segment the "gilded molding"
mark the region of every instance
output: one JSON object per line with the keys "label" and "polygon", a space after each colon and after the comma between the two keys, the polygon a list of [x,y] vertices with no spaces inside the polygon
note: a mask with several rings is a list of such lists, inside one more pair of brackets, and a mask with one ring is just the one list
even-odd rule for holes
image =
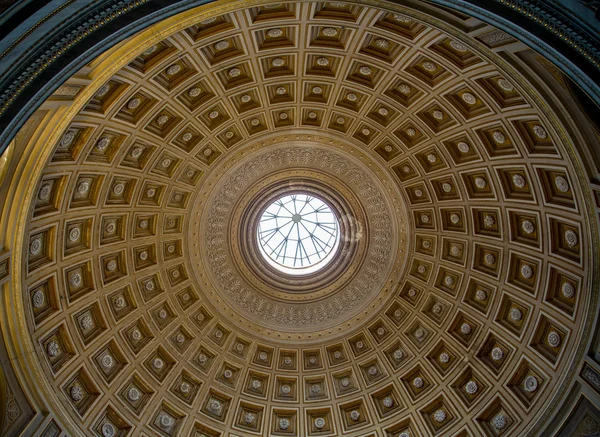
{"label": "gilded molding", "polygon": [[[52,147],[41,148],[41,141],[47,141],[46,145],[53,145],[58,143],[61,136],[77,112],[105,81],[131,58],[145,48],[173,33],[177,29],[181,29],[200,16],[204,16],[205,11],[198,10],[185,16],[185,19],[178,17],[174,17],[157,26],[158,32],[151,38],[146,38],[150,33],[143,35],[138,35],[112,52],[99,63],[94,66],[99,68],[92,71],[93,81],[75,97],[73,105],[65,109],[64,118],[58,118],[55,126],[44,133],[38,145],[40,152],[39,162],[30,164],[36,168],[32,173],[36,176],[31,178],[26,188],[18,188],[27,191],[27,201],[22,205],[29,205],[35,195],[34,191],[40,174]],[[525,78],[520,78],[518,83],[530,101],[542,108],[541,112],[549,121],[553,132],[559,132],[560,141],[565,147],[570,158],[575,158],[575,154],[569,141],[559,124],[534,89],[527,86]],[[25,221],[30,211],[25,207],[18,206],[22,212],[19,220],[21,224],[15,233],[16,237],[11,240],[16,246],[15,253],[17,258],[11,262],[22,267],[21,259],[27,255],[27,246],[24,242],[26,237]],[[576,169],[574,173],[579,185],[585,186],[585,180],[576,160],[574,159]],[[15,311],[22,313],[28,309],[18,300]],[[40,378],[43,393],[45,385],[43,376],[39,374],[34,374],[31,379]],[[500,68],[508,72],[513,70],[502,61],[498,61]],[[14,285],[23,286],[22,279],[18,278],[12,281]],[[385,179],[395,177],[391,171],[385,170]],[[596,303],[592,298],[591,307],[586,309],[589,313],[593,312]],[[16,288],[12,297],[20,297],[20,288]],[[32,366],[36,366],[35,361],[36,356],[23,358],[33,362]],[[597,236],[592,228],[591,240],[596,242]],[[318,137],[320,142],[327,144],[328,140],[324,137]],[[584,197],[588,201],[587,196],[577,192],[578,198]],[[23,271],[19,269],[18,276],[23,276]],[[476,44],[469,42],[470,46],[478,48]],[[589,257],[591,249],[584,256]],[[60,407],[55,404],[51,407],[57,407],[58,412]],[[53,396],[46,391],[44,395]],[[569,383],[565,383],[562,387],[566,387]],[[561,398],[559,393],[555,399]],[[586,342],[582,340],[583,348]],[[207,15],[213,12],[208,10]],[[265,140],[262,145],[268,144]],[[547,413],[552,413],[551,408]],[[565,375],[567,379],[571,376]],[[585,223],[588,227],[590,223]],[[589,333],[589,329],[584,330]],[[103,66],[107,67],[104,71]]]}

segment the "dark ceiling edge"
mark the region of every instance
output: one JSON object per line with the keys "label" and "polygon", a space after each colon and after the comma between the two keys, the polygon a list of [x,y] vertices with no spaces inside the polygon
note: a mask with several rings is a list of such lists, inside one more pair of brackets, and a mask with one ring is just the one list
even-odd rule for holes
{"label": "dark ceiling edge", "polygon": [[[600,34],[591,35],[586,30],[587,24],[581,28],[577,25],[581,22],[568,21],[568,26],[561,30],[561,23],[565,23],[570,18],[564,13],[558,13],[555,9],[548,6],[544,12],[536,14],[532,12],[529,6],[530,2],[526,0],[490,0],[482,2],[475,0],[432,0],[431,2],[443,5],[467,14],[494,26],[526,44],[552,62],[582,89],[596,105],[600,106],[600,64],[595,65],[582,53],[566,41],[567,36],[571,42],[580,29],[581,39],[575,40],[581,42],[580,48],[585,40],[591,43],[585,49],[594,56],[597,62],[600,60],[600,45],[598,41]],[[550,30],[548,23],[552,16],[554,21],[556,32]],[[537,9],[542,10],[541,5],[551,3],[547,1],[537,1]],[[508,3],[515,4],[523,4],[522,8],[504,6]],[[600,29],[600,21],[597,28]]]}
{"label": "dark ceiling edge", "polygon": [[[61,84],[104,51],[157,22],[188,9],[212,2],[212,0],[98,0],[98,4],[83,16],[74,15],[70,21],[57,26],[52,37],[40,42],[34,51],[21,58],[19,63],[12,66],[12,74],[5,75],[0,88],[0,102],[6,101],[16,88],[22,89],[0,115],[0,155],[4,152],[10,141],[29,117]],[[520,10],[503,5],[503,0],[460,1],[456,0],[432,0],[428,3],[442,5],[473,16],[502,30],[533,48],[553,62],[587,93],[596,104],[600,105],[600,75],[597,68],[576,49],[547,28],[530,18]],[[586,29],[571,21],[567,30],[571,33],[579,31],[589,36],[580,41],[594,41],[597,35],[590,36]],[[45,59],[51,60],[40,68],[36,78],[30,79],[33,63]],[[555,8],[543,7],[549,1],[537,1],[537,6],[547,17],[555,12]],[[67,39],[73,40],[75,34],[74,43],[57,54],[57,48]],[[116,7],[127,7],[128,11],[110,17]],[[557,23],[564,23],[567,15],[556,17]],[[530,1],[519,0],[525,9],[529,7]],[[598,48],[594,46],[588,49],[597,52]],[[98,29],[89,31],[90,24]]]}
{"label": "dark ceiling edge", "polygon": [[0,12],[0,39],[4,38],[32,15],[31,11],[37,11],[48,5],[53,0],[30,0],[29,2],[25,1],[14,0],[14,3],[4,11]]}

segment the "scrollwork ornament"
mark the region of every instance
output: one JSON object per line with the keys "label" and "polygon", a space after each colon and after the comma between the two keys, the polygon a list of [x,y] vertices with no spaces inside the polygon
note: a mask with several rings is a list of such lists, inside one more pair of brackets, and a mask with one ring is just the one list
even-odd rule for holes
{"label": "scrollwork ornament", "polygon": [[5,401],[6,403],[4,430],[8,430],[12,425],[21,415],[21,409],[18,404],[14,396],[8,386],[5,393],[6,397]]}
{"label": "scrollwork ornament", "polygon": [[[213,196],[204,218],[205,246],[203,260],[214,277],[222,294],[253,319],[259,319],[262,323],[275,324],[285,329],[312,327],[329,323],[349,313],[368,298],[372,291],[376,289],[388,273],[388,267],[395,254],[392,242],[394,225],[385,198],[371,176],[361,167],[337,153],[317,147],[288,146],[260,154],[242,165],[225,178]],[[258,291],[240,276],[237,269],[233,268],[228,239],[231,232],[228,228],[229,217],[240,195],[252,181],[278,170],[276,169],[306,167],[335,175],[355,190],[369,212],[371,236],[368,254],[361,270],[345,288],[320,301],[301,305],[273,300],[268,296]]]}
{"label": "scrollwork ornament", "polygon": [[596,390],[600,390],[600,375],[594,371],[591,367],[587,366],[586,366],[583,371],[582,375],[589,383],[593,385]]}
{"label": "scrollwork ornament", "polygon": [[[306,311],[302,314],[298,314],[298,317],[305,317],[308,313],[308,317],[312,317],[312,312],[310,311]],[[215,226],[224,226],[225,225],[223,221],[215,221]],[[357,296],[353,294],[352,295],[352,296],[348,298],[350,303],[350,299],[354,299],[355,301],[357,300]],[[377,253],[378,258],[376,259],[381,259],[382,257],[381,252]],[[283,309],[279,310],[283,314],[285,314],[285,312]],[[259,304],[259,308],[256,309],[256,311],[260,311],[260,306]],[[252,309],[255,310],[254,306],[252,306]],[[383,244],[385,243],[379,242],[379,244]],[[385,237],[380,240],[385,240]],[[469,150],[467,147],[467,151]],[[239,286],[238,289],[239,291]],[[319,310],[321,309],[320,307]]]}
{"label": "scrollwork ornament", "polygon": [[575,431],[573,436],[580,437],[585,437],[597,435],[598,432],[600,432],[600,423],[593,417],[588,413],[583,419]]}

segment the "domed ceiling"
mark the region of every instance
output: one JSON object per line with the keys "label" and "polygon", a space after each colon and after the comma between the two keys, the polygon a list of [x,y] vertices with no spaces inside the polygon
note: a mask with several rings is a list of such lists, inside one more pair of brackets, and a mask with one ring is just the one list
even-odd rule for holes
{"label": "domed ceiling", "polygon": [[[586,343],[594,300],[591,291],[592,247],[597,236],[588,217],[589,192],[564,127],[528,82],[493,51],[493,39],[474,29],[468,35],[418,11],[383,3],[297,2],[193,10],[112,50],[116,63],[107,69],[108,54],[84,69],[93,81],[57,125],[43,126],[53,139],[44,149],[48,159],[34,164],[30,189],[21,262],[22,309],[35,353],[32,360],[43,393],[73,435],[314,436],[534,436],[559,402]],[[308,195],[323,200],[338,220],[340,240],[328,265],[316,272],[299,276],[280,272],[266,261],[259,247],[258,224],[268,204],[287,195]]]}

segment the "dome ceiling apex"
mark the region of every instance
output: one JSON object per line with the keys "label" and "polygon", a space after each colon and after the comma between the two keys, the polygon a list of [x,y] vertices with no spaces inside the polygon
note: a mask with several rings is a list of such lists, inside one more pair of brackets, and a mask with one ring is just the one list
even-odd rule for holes
{"label": "dome ceiling apex", "polygon": [[[79,429],[102,436],[139,434],[211,436],[289,435],[294,436],[375,435],[378,429],[396,437],[460,432],[485,435],[525,435],[562,394],[584,341],[590,303],[592,248],[598,233],[592,232],[585,184],[562,123],[525,81],[483,42],[420,11],[384,2],[309,2],[211,4],[158,24],[151,39],[139,35],[91,65],[91,83],[55,127],[39,128],[53,149],[32,174],[22,239],[20,308],[44,387],[49,387],[58,411]],[[106,64],[109,74],[96,74]]]}

